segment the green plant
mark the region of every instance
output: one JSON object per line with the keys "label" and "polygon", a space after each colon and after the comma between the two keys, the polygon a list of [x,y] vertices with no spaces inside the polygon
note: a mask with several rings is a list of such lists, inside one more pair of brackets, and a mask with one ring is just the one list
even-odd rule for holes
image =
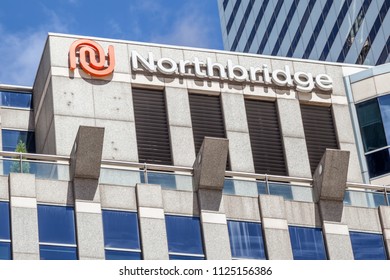
{"label": "green plant", "polygon": [[[18,161],[16,161],[12,163],[10,170],[11,172],[20,173],[29,173],[30,169],[30,165],[29,162],[22,162],[22,164]],[[27,153],[27,151],[26,144],[21,140],[20,139],[15,149],[15,152],[23,153]],[[15,157],[15,158],[20,159],[19,157]],[[21,164],[22,166],[22,171],[21,168]],[[22,157],[23,159],[25,158],[23,157]]]}

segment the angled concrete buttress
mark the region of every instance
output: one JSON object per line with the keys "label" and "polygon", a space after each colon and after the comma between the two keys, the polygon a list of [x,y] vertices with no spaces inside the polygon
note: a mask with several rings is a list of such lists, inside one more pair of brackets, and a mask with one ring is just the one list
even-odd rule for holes
{"label": "angled concrete buttress", "polygon": [[228,230],[226,216],[224,209],[223,198],[222,192],[224,183],[229,143],[227,139],[205,137],[197,157],[193,166],[194,170],[193,183],[194,189],[197,193],[200,212],[201,225],[204,241],[205,254],[207,259],[221,260],[226,259],[231,259],[231,254]]}
{"label": "angled concrete buttress", "polygon": [[326,149],[326,150],[313,176],[313,194],[314,202],[318,202],[322,223],[324,237],[329,259],[334,260],[343,260],[354,259],[349,233],[348,225],[341,222],[344,207],[343,203],[345,192],[347,179],[349,159],[349,151]]}
{"label": "angled concrete buttress", "polygon": [[80,260],[97,259],[105,259],[102,217],[99,186],[98,184],[100,173],[104,133],[104,128],[81,126],[80,125],[71,154],[70,171],[71,179],[73,183],[75,202],[76,227],[78,239],[78,252]]}

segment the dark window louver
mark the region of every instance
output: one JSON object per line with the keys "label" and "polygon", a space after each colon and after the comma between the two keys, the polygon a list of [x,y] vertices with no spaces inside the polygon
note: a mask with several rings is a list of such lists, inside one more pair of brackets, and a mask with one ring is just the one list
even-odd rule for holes
{"label": "dark window louver", "polygon": [[249,130],[252,151],[255,169],[255,173],[275,175],[287,175],[282,140],[280,132],[279,122],[275,103],[273,102],[245,99],[245,104]]}
{"label": "dark window louver", "polygon": [[166,111],[165,99],[162,91],[143,90],[133,89],[133,97],[135,121],[137,141],[139,161],[141,163],[146,163],[168,165],[172,165],[171,151]]}
{"label": "dark window louver", "polygon": [[[190,94],[189,97],[190,106],[193,132],[195,148],[196,156],[200,149],[203,142],[205,136],[211,137],[222,138],[226,138],[225,130],[221,106],[220,97],[218,96],[213,96],[194,94]],[[227,170],[230,170],[230,165],[228,159],[227,166]]]}
{"label": "dark window louver", "polygon": [[301,105],[301,111],[304,129],[310,164],[312,174],[313,174],[319,163],[326,149],[327,148],[338,149],[338,145],[333,120],[332,111],[330,107],[323,107],[307,105]]}

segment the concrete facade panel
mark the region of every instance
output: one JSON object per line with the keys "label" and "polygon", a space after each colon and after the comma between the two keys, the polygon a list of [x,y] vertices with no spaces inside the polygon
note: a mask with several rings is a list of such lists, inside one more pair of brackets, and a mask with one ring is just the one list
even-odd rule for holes
{"label": "concrete facade panel", "polygon": [[166,232],[165,219],[160,219],[142,218],[139,222],[140,227],[140,231],[142,243],[142,248],[143,258],[146,260],[168,260],[168,250],[167,237]]}
{"label": "concrete facade panel", "polygon": [[254,166],[251,146],[250,141],[249,133],[238,132],[232,131],[227,131],[227,137],[229,140],[229,156],[231,168],[232,171],[246,172],[250,172],[254,173]]}
{"label": "concrete facade panel", "polygon": [[87,259],[105,259],[104,248],[103,227],[101,214],[85,213],[77,211],[77,206],[76,209],[77,231],[78,254],[80,260]]}
{"label": "concrete facade panel", "polygon": [[21,130],[34,130],[35,125],[34,124],[34,114],[31,110],[16,109],[2,108],[1,111],[1,122],[2,128],[9,128]]}
{"label": "concrete facade panel", "polygon": [[195,152],[195,148],[193,135],[193,131],[191,127],[175,126],[170,125],[169,129],[171,146],[171,150],[173,161],[173,165],[177,166],[192,167],[194,163],[196,157]]}
{"label": "concrete facade panel", "polygon": [[94,111],[95,117],[97,119],[111,120],[126,121],[134,122],[134,117],[132,97],[132,92],[131,88],[128,83],[113,82],[109,82],[98,80],[91,80],[92,83]]}
{"label": "concrete facade panel", "polygon": [[199,212],[198,201],[196,193],[184,191],[162,190],[164,209],[165,213],[169,214],[186,215],[195,216],[199,216]]}
{"label": "concrete facade panel", "polygon": [[36,182],[37,202],[40,203],[56,204],[63,205],[74,205],[74,199],[73,188],[71,183],[67,181],[49,180],[41,180],[37,179]]}
{"label": "concrete facade panel", "polygon": [[258,201],[258,198],[254,197],[232,196],[228,195],[224,195],[224,202],[225,208],[224,208],[226,215],[227,219],[236,220],[243,220],[260,222],[260,213]]}
{"label": "concrete facade panel", "polygon": [[136,136],[135,124],[134,122],[107,120],[96,119],[96,126],[105,128],[103,150],[102,158],[109,160],[122,160],[129,161],[138,162],[138,154]]}
{"label": "concrete facade panel", "polygon": [[136,199],[135,188],[133,187],[116,186],[104,185],[99,186],[100,191],[101,203],[102,208],[115,209],[119,209],[137,211]]}
{"label": "concrete facade panel", "polygon": [[388,74],[379,75],[374,77],[375,87],[378,95],[389,93],[390,91],[389,87],[390,73],[386,73]]}
{"label": "concrete facade panel", "polygon": [[320,214],[316,204],[312,203],[308,203],[293,201],[285,201],[286,215],[288,223],[289,224],[300,226],[315,227],[321,227],[322,223],[321,224]]}
{"label": "concrete facade panel", "polygon": [[350,230],[355,231],[365,231],[381,233],[382,231],[381,226],[378,209],[372,208],[352,207],[344,207],[342,223],[347,224]]}
{"label": "concrete facade panel", "polygon": [[222,224],[202,223],[202,227],[204,242],[205,255],[207,260],[231,260],[231,253],[228,229],[226,224]]}
{"label": "concrete facade panel", "polygon": [[244,133],[248,133],[248,128],[247,119],[245,111],[244,95],[240,94],[234,94],[222,92],[221,95],[221,99],[222,103],[223,113],[225,128],[228,131],[240,132]]}
{"label": "concrete facade panel", "polygon": [[167,110],[167,115],[169,126],[192,127],[190,109],[189,104],[188,93],[186,89],[179,88],[165,87],[165,94]]}
{"label": "concrete facade panel", "polygon": [[357,82],[356,82],[351,85],[352,87],[353,97],[355,102],[359,102],[365,100],[375,97],[377,95],[375,85],[374,79],[372,78],[368,78]]}
{"label": "concrete facade panel", "polygon": [[283,137],[283,143],[286,162],[288,172],[289,176],[295,176],[300,177],[311,178],[311,172],[309,159],[306,144],[305,138]]}

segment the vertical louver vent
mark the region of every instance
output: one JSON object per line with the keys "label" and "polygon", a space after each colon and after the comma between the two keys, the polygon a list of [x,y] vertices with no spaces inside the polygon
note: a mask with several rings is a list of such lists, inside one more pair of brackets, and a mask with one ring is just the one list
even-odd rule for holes
{"label": "vertical louver vent", "polygon": [[277,175],[287,175],[286,170],[283,146],[280,132],[279,123],[275,102],[260,101],[258,100],[245,99],[246,112],[247,116],[250,138],[255,170],[255,173]]}
{"label": "vertical louver vent", "polygon": [[[213,96],[194,94],[190,94],[189,97],[191,114],[192,124],[195,146],[195,150],[196,154],[198,153],[202,144],[203,140],[205,136],[211,137],[222,138],[226,138],[222,112],[221,107],[220,96]],[[229,169],[229,161],[226,168]]]}
{"label": "vertical louver vent", "polygon": [[172,165],[170,143],[166,113],[165,99],[162,91],[158,91],[133,89],[133,97],[136,131],[138,150],[139,162],[143,163],[147,163],[168,165]]}
{"label": "vertical louver vent", "polygon": [[322,157],[326,149],[327,148],[338,149],[338,145],[336,136],[335,131],[331,107],[323,107],[307,105],[301,105],[301,110],[306,142],[310,163],[312,174],[314,172]]}

